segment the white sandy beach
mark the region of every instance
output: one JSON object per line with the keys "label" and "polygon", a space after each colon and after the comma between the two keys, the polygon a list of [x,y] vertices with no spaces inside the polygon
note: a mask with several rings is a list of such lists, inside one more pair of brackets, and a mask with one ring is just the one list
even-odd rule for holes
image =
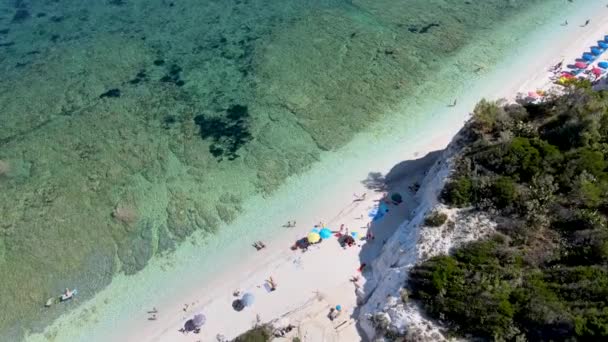
{"label": "white sandy beach", "polygon": [[[356,306],[355,285],[348,279],[356,275],[361,262],[361,247],[342,249],[334,236],[305,253],[289,250],[291,243],[307,234],[319,220],[335,231],[342,224],[364,236],[367,230],[363,228],[370,221],[368,213],[381,197],[381,193],[366,189],[361,184],[353,184],[352,192],[360,194],[366,192],[366,200],[352,203],[352,193],[347,193],[335,199],[335,203],[319,216],[298,220],[297,228],[290,228],[285,237],[266,242],[267,248],[250,256],[234,270],[194,293],[179,296],[171,303],[156,306],[159,312],[157,321],[147,321],[148,314],[144,312],[138,317],[134,317],[135,325],[126,340],[149,341],[210,341],[220,334],[230,339],[259,322],[267,322],[285,315],[290,318],[290,322],[299,327],[291,336],[297,335],[305,341],[355,341],[361,339],[350,316]],[[579,23],[572,20],[568,27],[559,27],[563,32],[560,39],[549,47],[534,54],[535,59],[515,62],[511,70],[507,70],[510,76],[502,79],[501,87],[492,92],[496,98],[503,97],[513,99],[518,92],[551,88],[548,68],[561,60],[565,60],[565,64],[570,64],[591,46],[608,33],[608,21],[600,19],[607,11],[598,12],[587,27],[579,27]],[[382,248],[383,242],[416,206],[407,187],[420,180],[434,159],[429,159],[407,168],[402,176],[390,185],[392,189],[404,195],[404,204],[390,207],[390,212],[373,227],[376,238],[373,242],[359,244],[366,247],[364,258],[373,258]],[[178,331],[186,320],[199,311],[207,316],[207,322],[199,335],[184,335]],[[256,297],[255,305],[240,312],[235,312],[231,306],[234,288],[253,293]],[[420,156],[445,147],[452,136],[438,135],[433,143],[418,151]],[[330,308],[338,304],[342,305],[346,312],[333,322],[326,318]],[[278,284],[277,291],[267,292],[264,288],[264,282],[271,275]],[[453,110],[468,113],[472,108],[457,107]],[[183,311],[184,304],[189,304],[187,311]]]}
{"label": "white sandy beach", "polygon": [[[213,279],[191,291],[177,293],[169,300],[149,304],[148,311],[155,307],[158,311],[156,320],[148,320],[149,315],[145,309],[130,319],[127,330],[119,329],[108,333],[107,340],[133,341],[215,341],[218,334],[230,340],[259,322],[264,323],[286,316],[297,327],[289,336],[298,336],[304,341],[362,341],[351,314],[357,305],[354,284],[348,279],[361,274],[357,271],[361,264],[371,261],[382,249],[383,243],[403,221],[408,220],[417,206],[409,187],[420,180],[439,154],[424,157],[431,152],[445,148],[460,127],[456,125],[445,129],[429,132],[422,143],[412,143],[416,150],[401,155],[402,160],[410,160],[393,168],[401,160],[393,160],[371,166],[368,172],[381,172],[387,176],[389,190],[403,194],[404,203],[397,206],[389,204],[390,212],[371,226],[376,239],[370,242],[358,242],[360,246],[342,249],[334,236],[302,253],[289,249],[295,241],[306,236],[319,221],[333,230],[338,230],[341,224],[363,237],[367,232],[366,226],[370,220],[369,213],[377,204],[383,193],[365,187],[359,182],[351,184],[341,192],[328,194],[322,191],[317,194],[321,199],[314,218],[293,207],[293,215],[284,220],[297,220],[296,228],[287,228],[271,240],[265,240],[266,248],[257,253],[253,247],[241,253],[242,261]],[[589,5],[585,13],[590,15],[591,23],[585,27],[579,27],[581,18],[564,16],[561,21],[568,19],[570,25],[556,27],[561,33],[555,41],[541,43],[543,50],[534,51],[534,39],[543,39],[541,32],[520,48],[525,54],[505,63],[506,67],[485,76],[494,81],[485,82],[483,88],[473,88],[458,98],[458,106],[444,109],[453,113],[453,122],[459,125],[467,118],[475,103],[483,97],[513,99],[518,92],[551,88],[548,68],[562,60],[568,65],[608,33],[608,21],[601,19],[608,14],[604,4]],[[199,334],[183,334],[179,330],[187,319],[201,311],[208,319]],[[237,289],[255,295],[255,303],[239,313],[232,309],[233,291]],[[330,308],[340,304],[344,308],[341,316],[333,322],[327,318]],[[271,275],[278,284],[276,291],[268,292],[263,285]],[[353,193],[359,194],[366,193],[365,201],[353,202]],[[608,59],[608,51],[601,58]],[[365,281],[361,276],[360,285]]]}

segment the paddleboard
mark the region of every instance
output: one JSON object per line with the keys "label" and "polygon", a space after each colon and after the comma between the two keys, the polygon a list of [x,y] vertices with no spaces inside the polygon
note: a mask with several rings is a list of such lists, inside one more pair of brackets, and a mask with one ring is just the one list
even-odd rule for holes
{"label": "paddleboard", "polygon": [[61,295],[60,298],[61,302],[66,301],[73,298],[77,293],[77,289],[74,289],[71,294],[72,295],[67,296],[66,294]]}

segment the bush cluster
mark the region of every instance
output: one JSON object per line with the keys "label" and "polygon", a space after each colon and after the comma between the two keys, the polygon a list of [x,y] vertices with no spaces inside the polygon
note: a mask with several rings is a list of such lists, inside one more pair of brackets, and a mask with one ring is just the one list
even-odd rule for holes
{"label": "bush cluster", "polygon": [[260,325],[262,326],[257,326],[240,335],[233,340],[233,342],[266,342],[272,340],[272,335],[271,328],[266,325]]}
{"label": "bush cluster", "polygon": [[433,227],[437,227],[441,226],[446,222],[448,217],[447,214],[439,212],[440,211],[431,211],[425,218],[424,223],[426,226]]}
{"label": "bush cluster", "polygon": [[489,340],[510,340],[514,339],[570,341],[601,340],[608,338],[608,181],[608,92],[593,92],[589,87],[572,87],[565,94],[536,105],[506,105],[483,101],[476,107],[472,120],[466,125],[467,144],[454,173],[442,192],[441,198],[447,204],[458,207],[472,207],[490,212],[499,224],[499,233],[491,239],[475,242],[456,250],[452,255],[435,257],[415,267],[410,275],[411,298],[421,300],[429,314],[442,320],[458,334],[471,334]]}

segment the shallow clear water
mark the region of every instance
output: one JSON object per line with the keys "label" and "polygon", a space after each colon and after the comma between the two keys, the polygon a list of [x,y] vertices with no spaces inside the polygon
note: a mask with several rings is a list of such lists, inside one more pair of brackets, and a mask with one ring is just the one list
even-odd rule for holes
{"label": "shallow clear water", "polygon": [[446,65],[464,47],[487,41],[507,20],[547,1],[351,0],[253,0],[219,1],[182,0],[28,1],[16,0],[0,4],[0,275],[0,324],[1,336],[13,340],[30,330],[39,330],[57,316],[75,307],[74,303],[44,309],[43,304],[66,287],[78,287],[80,299],[87,299],[109,284],[116,273],[134,274],[144,268],[153,256],[171,252],[194,232],[212,235],[239,216],[247,199],[259,193],[268,198],[289,176],[307,171],[326,153],[331,153],[377,123],[407,98],[415,105],[440,93],[424,94],[423,84],[439,81],[447,92],[463,79],[439,72],[448,66],[457,75],[474,75],[489,66],[484,55]]}

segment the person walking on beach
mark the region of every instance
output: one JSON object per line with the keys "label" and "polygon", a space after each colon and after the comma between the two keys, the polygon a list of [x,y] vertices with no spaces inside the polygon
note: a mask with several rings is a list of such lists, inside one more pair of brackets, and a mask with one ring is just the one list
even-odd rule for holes
{"label": "person walking on beach", "polygon": [[588,26],[589,22],[590,24],[590,19],[587,19],[584,25],[581,25],[581,27],[585,27]]}

